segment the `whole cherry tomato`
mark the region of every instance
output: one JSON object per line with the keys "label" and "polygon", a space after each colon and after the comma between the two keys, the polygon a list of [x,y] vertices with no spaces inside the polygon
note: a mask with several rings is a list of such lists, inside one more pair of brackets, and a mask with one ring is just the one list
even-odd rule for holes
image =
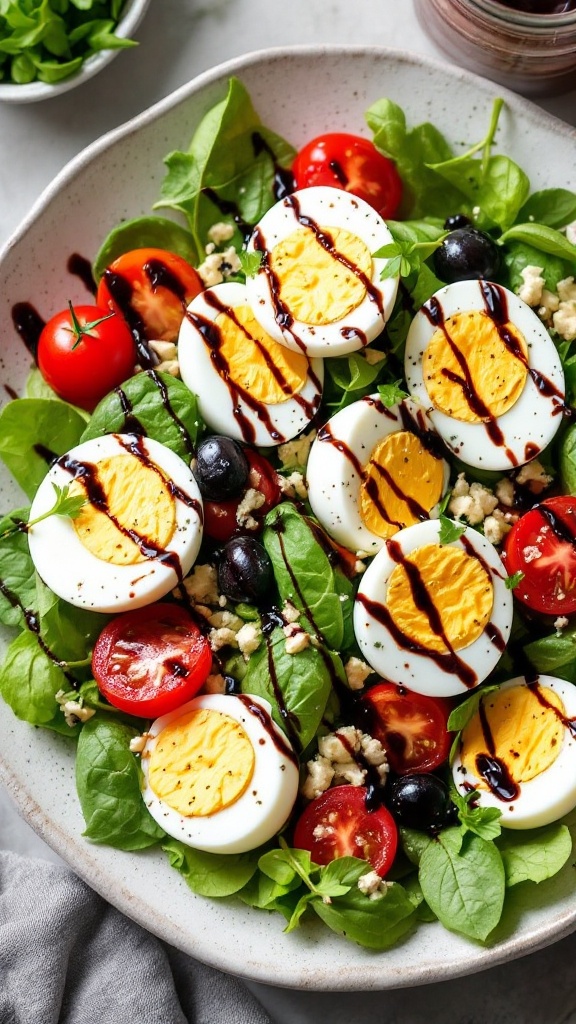
{"label": "whole cherry tomato", "polygon": [[69,302],[69,307],[52,317],[44,327],[40,335],[37,352],[37,362],[41,373],[49,385],[62,399],[89,411],[111,390],[133,375],[136,362],[136,351],[131,333],[123,319],[108,309],[92,305],[73,306]]}
{"label": "whole cherry tomato", "polygon": [[352,193],[367,202],[384,218],[393,218],[397,213],[402,197],[402,183],[394,163],[378,151],[372,142],[359,136],[343,133],[328,133],[311,140],[296,156],[292,169],[297,189],[320,185],[336,187]]}

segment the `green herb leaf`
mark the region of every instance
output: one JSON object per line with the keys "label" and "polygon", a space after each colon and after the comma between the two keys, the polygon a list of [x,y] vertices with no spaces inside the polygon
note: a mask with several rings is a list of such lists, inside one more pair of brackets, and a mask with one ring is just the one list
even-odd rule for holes
{"label": "green herb leaf", "polygon": [[263,257],[263,252],[260,251],[248,252],[242,249],[237,253],[242,270],[247,278],[255,277],[260,268]]}
{"label": "green herb leaf", "polygon": [[488,841],[496,839],[501,833],[500,821],[502,814],[498,808],[491,807],[473,806],[476,796],[476,791],[471,791],[463,796],[454,789],[451,796],[458,810],[462,836],[467,832],[471,832]]}
{"label": "green herb leaf", "polygon": [[519,570],[513,574],[506,577],[504,582],[507,589],[512,590],[516,588],[524,578],[525,574]]}
{"label": "green herb leaf", "polygon": [[408,393],[400,387],[402,380],[398,380],[393,383],[378,385],[378,392],[383,405],[389,408],[400,402],[404,399],[408,397]]}
{"label": "green herb leaf", "polygon": [[457,540],[466,530],[466,525],[451,519],[445,515],[441,515],[439,519],[440,528],[439,535],[439,543],[442,545],[451,543]]}

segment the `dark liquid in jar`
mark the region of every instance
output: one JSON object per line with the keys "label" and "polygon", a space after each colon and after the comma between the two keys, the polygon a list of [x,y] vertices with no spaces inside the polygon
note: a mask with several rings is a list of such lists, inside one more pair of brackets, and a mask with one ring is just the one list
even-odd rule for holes
{"label": "dark liquid in jar", "polygon": [[550,15],[567,13],[576,10],[576,0],[497,0],[500,4],[517,11],[535,14]]}

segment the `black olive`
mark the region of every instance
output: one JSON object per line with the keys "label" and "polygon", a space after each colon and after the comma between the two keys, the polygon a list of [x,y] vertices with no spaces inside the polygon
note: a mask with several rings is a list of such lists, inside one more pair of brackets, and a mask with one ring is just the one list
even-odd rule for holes
{"label": "black olive", "polygon": [[242,447],[233,439],[223,436],[214,435],[204,439],[198,447],[193,468],[201,493],[206,499],[215,501],[226,500],[238,496],[247,485],[249,474],[249,464]]}
{"label": "black olive", "polygon": [[458,213],[448,217],[443,226],[445,231],[452,231],[456,229],[470,226],[473,224],[465,214]]}
{"label": "black olive", "polygon": [[434,270],[439,279],[446,283],[453,283],[458,281],[483,279],[492,280],[496,277],[500,268],[501,261],[499,248],[490,236],[476,228],[465,226],[450,232],[433,255]]}
{"label": "black olive", "polygon": [[243,536],[229,540],[220,553],[217,569],[218,583],[220,591],[234,602],[257,603],[265,597],[271,586],[273,576],[271,562],[265,549],[254,537]]}
{"label": "black olive", "polygon": [[425,830],[439,827],[447,822],[451,802],[447,787],[439,777],[426,773],[415,773],[395,779],[387,789],[387,801],[389,808],[400,824],[410,828]]}

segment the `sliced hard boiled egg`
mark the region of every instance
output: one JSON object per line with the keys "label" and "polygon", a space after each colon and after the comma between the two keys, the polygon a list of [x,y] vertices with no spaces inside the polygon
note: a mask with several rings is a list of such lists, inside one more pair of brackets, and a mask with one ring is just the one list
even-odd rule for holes
{"label": "sliced hard boiled egg", "polygon": [[423,410],[409,399],[388,408],[376,393],[343,408],[320,429],[312,445],[307,465],[308,497],[314,514],[328,534],[345,547],[355,552],[373,554],[381,548],[386,538],[403,528],[429,518],[431,510],[437,505],[448,485],[449,467],[442,457],[443,445]]}
{"label": "sliced hard boiled egg", "polygon": [[181,378],[197,396],[202,417],[213,430],[242,441],[261,446],[271,446],[289,441],[305,428],[316,413],[321,401],[323,378],[323,365],[320,359],[309,360],[304,354],[291,351],[269,336],[256,319],[248,302],[245,286],[239,283],[225,283],[208,289],[197,296],[188,308],[180,330],[178,349]]}
{"label": "sliced hard boiled egg", "polygon": [[509,680],[483,696],[477,711],[461,734],[457,753],[453,765],[453,777],[458,790],[463,796],[475,789],[475,802],[484,807],[497,807],[502,813],[501,824],[512,829],[534,828],[552,823],[576,807],[576,688],[572,683],[542,674],[531,679],[520,677]]}
{"label": "sliced hard boiled egg", "polygon": [[202,538],[202,499],[192,472],[182,459],[159,442],[132,434],[110,434],[83,443],[57,459],[39,487],[30,510],[30,522],[54,506],[55,488],[70,487],[70,494],[85,498],[85,503],[76,518],[52,515],[28,529],[31,557],[41,578],[60,597],[74,605],[101,612],[119,612],[139,608],[163,597],[188,573],[196,558]]}
{"label": "sliced hard boiled egg", "polygon": [[515,294],[499,285],[481,279],[448,284],[426,301],[414,318],[407,337],[405,355],[405,373],[409,391],[427,410],[436,429],[452,452],[467,465],[488,470],[508,470],[534,459],[552,439],[561,425],[564,406],[564,376],[558,352],[548,332],[534,311]]}
{"label": "sliced hard boiled egg", "polygon": [[256,848],[274,836],[287,821],[297,796],[299,775],[298,760],[285,736],[272,720],[268,702],[254,696],[211,694],[200,696],[154,722],[147,734],[141,762],[144,776],[143,797],[150,813],[168,834],[194,848],[215,853],[238,854]]}
{"label": "sliced hard boiled egg", "polygon": [[477,686],[497,664],[508,640],[512,619],[512,594],[505,586],[506,572],[495,549],[481,534],[470,528],[450,543],[440,543],[440,524],[438,520],[430,520],[403,529],[385,543],[362,577],[355,602],[354,623],[356,637],[365,659],[374,670],[390,681],[426,695],[447,697],[461,694]]}
{"label": "sliced hard boiled egg", "polygon": [[315,186],[297,191],[281,200],[265,214],[254,230],[247,247],[248,251],[261,254],[261,263],[256,273],[247,279],[247,293],[254,313],[268,334],[290,348],[311,356],[339,356],[362,348],[380,334],[392,310],[398,286],[398,278],[380,279],[387,260],[374,257],[374,252],[394,241],[384,221],[366,202],[343,190],[324,186]]}

